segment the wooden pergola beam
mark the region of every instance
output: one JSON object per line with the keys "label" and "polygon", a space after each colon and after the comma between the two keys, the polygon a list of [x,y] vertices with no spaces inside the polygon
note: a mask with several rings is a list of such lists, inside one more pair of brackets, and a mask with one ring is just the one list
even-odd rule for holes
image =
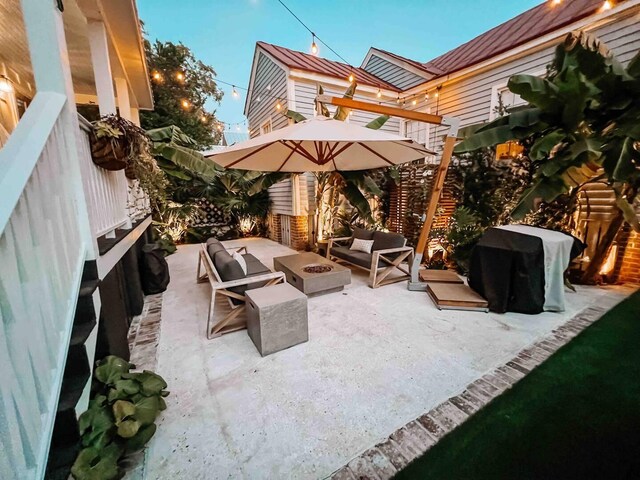
{"label": "wooden pergola beam", "polygon": [[342,97],[336,97],[328,95],[318,95],[316,99],[320,102],[342,107],[385,115],[419,121],[431,124],[439,125],[443,125],[443,116],[391,107],[379,104],[375,104],[351,99]]}

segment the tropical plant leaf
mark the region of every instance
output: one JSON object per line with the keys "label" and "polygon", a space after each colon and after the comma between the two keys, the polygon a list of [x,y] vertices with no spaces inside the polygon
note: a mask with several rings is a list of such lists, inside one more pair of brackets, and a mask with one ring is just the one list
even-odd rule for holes
{"label": "tropical plant leaf", "polygon": [[455,147],[454,152],[458,154],[471,152],[482,148],[491,147],[515,139],[515,136],[511,129],[508,125],[503,125],[487,130],[479,130],[472,136],[462,141]]}
{"label": "tropical plant leaf", "polygon": [[172,143],[177,145],[194,149],[198,147],[197,142],[187,135],[183,133],[181,129],[174,125],[163,127],[146,131],[147,134],[152,141],[153,142]]}
{"label": "tropical plant leaf", "polygon": [[295,123],[299,123],[306,120],[308,119],[301,114],[297,112],[291,110],[287,110],[287,111],[283,113],[284,116],[290,119]]}
{"label": "tropical plant leaf", "polygon": [[121,477],[118,467],[118,460],[123,451],[117,444],[113,443],[106,447],[101,449],[91,447],[81,450],[72,467],[71,472],[73,476],[76,480],[115,480]]}
{"label": "tropical plant leaf", "polygon": [[163,390],[167,387],[166,381],[159,375],[153,372],[145,370],[141,373],[135,373],[135,379],[139,382],[141,386],[140,391],[142,394],[147,396],[152,395],[158,395]]}
{"label": "tropical plant leaf", "polygon": [[363,179],[363,184],[365,188],[365,190],[369,193],[379,197],[383,195],[383,191],[381,189],[374,180],[370,176],[366,175],[365,175]]}
{"label": "tropical plant leaf", "polygon": [[566,192],[567,188],[564,182],[560,179],[543,177],[526,190],[511,213],[511,217],[516,220],[521,220],[528,214],[534,211],[538,208],[541,201],[550,202],[554,200],[560,195]]}
{"label": "tropical plant leaf", "polygon": [[362,219],[370,223],[373,223],[372,211],[368,201],[355,183],[350,182],[346,182],[342,190],[343,195],[347,200],[358,212]]}
{"label": "tropical plant leaf", "polygon": [[[350,110],[349,108],[345,108],[338,106],[335,113],[333,119],[343,121],[348,117]],[[355,93],[358,84],[354,81],[350,85],[343,96],[343,98],[347,98],[352,99]]]}
{"label": "tropical plant leaf", "polygon": [[376,130],[380,129],[389,119],[391,117],[387,115],[383,115],[378,117],[369,123],[364,127]]}
{"label": "tropical plant leaf", "polygon": [[539,138],[532,146],[529,152],[529,156],[533,161],[541,160],[548,157],[549,153],[553,150],[554,147],[560,143],[566,138],[566,134],[560,129],[551,132],[544,136]]}
{"label": "tropical plant leaf", "polygon": [[273,185],[285,179],[290,177],[290,173],[285,173],[273,172],[275,173],[261,174],[263,175],[254,182],[248,191],[249,196],[252,196],[256,194],[266,190]]}
{"label": "tropical plant leaf", "polygon": [[546,79],[531,75],[520,74],[511,76],[508,82],[508,87],[510,91],[519,95],[523,99],[546,112],[557,112],[561,106],[558,95],[558,87]]}
{"label": "tropical plant leaf", "polygon": [[135,436],[138,432],[141,425],[138,421],[133,419],[128,419],[130,420],[125,420],[120,423],[117,428],[117,434],[121,437],[126,439]]}
{"label": "tropical plant leaf", "polygon": [[[325,117],[330,117],[330,112],[325,104],[321,102],[316,102],[320,109],[320,110],[321,111],[317,113]],[[324,94],[324,90],[322,86],[323,85],[318,84],[317,87],[317,91],[318,95],[322,95]]]}
{"label": "tropical plant leaf", "polygon": [[[634,140],[628,137],[624,139],[620,148],[616,153],[619,152],[619,155],[611,155],[612,159],[611,163],[616,162],[612,172],[610,172],[612,178],[616,181],[624,181],[628,178],[635,172],[637,168],[634,162],[634,150],[633,146]],[[605,165],[606,170],[610,170],[610,163]]]}
{"label": "tropical plant leaf", "polygon": [[165,169],[163,168],[164,173],[173,177],[186,181],[193,180],[193,177],[182,171],[173,169]]}
{"label": "tropical plant leaf", "polygon": [[158,155],[197,176],[206,182],[212,182],[218,176],[219,170],[213,162],[204,158],[201,153],[193,149],[174,144],[160,144],[154,144],[154,155]]}
{"label": "tropical plant leaf", "polygon": [[135,419],[143,426],[153,424],[160,410],[159,397],[154,395],[148,397],[142,396],[134,401],[135,407]]}
{"label": "tropical plant leaf", "polygon": [[113,405],[113,412],[115,420],[116,425],[118,425],[126,419],[135,415],[136,411],[136,406],[132,403],[128,401],[122,400],[117,400]]}
{"label": "tropical plant leaf", "polygon": [[143,448],[153,436],[155,434],[157,426],[154,424],[144,426],[140,427],[136,434],[130,438],[127,438],[125,445],[127,452],[134,452],[139,450]]}
{"label": "tropical plant leaf", "polygon": [[116,356],[111,355],[104,358],[95,369],[95,377],[101,382],[108,385],[113,385],[116,381],[121,379],[123,374],[127,374],[132,366],[132,364]]}

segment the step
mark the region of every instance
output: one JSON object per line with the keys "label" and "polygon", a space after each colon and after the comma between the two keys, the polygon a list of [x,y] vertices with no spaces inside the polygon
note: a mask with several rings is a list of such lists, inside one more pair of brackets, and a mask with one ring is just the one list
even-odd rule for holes
{"label": "step", "polygon": [[436,306],[441,310],[447,309],[456,310],[467,310],[488,312],[488,302],[481,296],[468,286],[463,284],[430,283],[427,287],[427,292]]}
{"label": "step", "polygon": [[419,271],[419,278],[421,282],[431,283],[430,282],[442,283],[463,284],[464,282],[456,273],[450,270],[440,270],[426,269]]}

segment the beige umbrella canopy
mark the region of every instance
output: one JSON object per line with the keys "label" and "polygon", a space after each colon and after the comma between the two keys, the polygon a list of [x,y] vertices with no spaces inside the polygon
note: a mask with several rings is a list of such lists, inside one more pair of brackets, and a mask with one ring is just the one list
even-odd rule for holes
{"label": "beige umbrella canopy", "polygon": [[407,138],[325,117],[318,117],[292,125],[226,148],[220,152],[206,156],[223,167],[247,170],[286,172],[298,173],[302,172],[364,170],[391,166],[421,159],[434,153],[423,146]]}

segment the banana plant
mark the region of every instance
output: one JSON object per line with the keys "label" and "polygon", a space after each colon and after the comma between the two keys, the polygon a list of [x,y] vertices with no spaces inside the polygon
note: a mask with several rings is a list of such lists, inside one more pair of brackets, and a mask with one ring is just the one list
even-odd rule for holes
{"label": "banana plant", "polygon": [[[334,171],[332,172],[318,172],[314,173],[316,180],[316,190],[315,201],[316,205],[314,222],[316,235],[332,229],[329,224],[326,229],[323,220],[329,221],[333,216],[341,196],[347,200],[357,211],[361,219],[370,224],[375,222],[367,196],[381,196],[382,192],[373,179],[364,171],[356,171],[346,172]],[[365,127],[376,130],[380,129],[390,117],[384,114],[369,123]],[[337,107],[332,119],[343,121],[349,117],[350,109],[341,107]],[[296,124],[308,119],[301,114],[291,110],[282,113]],[[324,103],[317,102],[316,108],[319,114],[326,117],[331,117],[330,111]],[[357,84],[354,80],[343,94],[344,98],[353,98],[357,88]],[[317,91],[318,95],[322,95],[324,91],[322,86],[318,84]],[[325,206],[324,201],[328,196],[328,202]]]}
{"label": "banana plant", "polygon": [[598,272],[618,231],[625,221],[636,231],[640,231],[640,226],[633,205],[640,186],[640,52],[624,67],[600,40],[584,32],[572,32],[558,47],[547,74],[542,78],[530,75],[515,75],[510,78],[507,88],[528,102],[527,106],[467,133],[466,138],[456,146],[455,153],[468,152],[513,140],[518,140],[529,146],[528,155],[536,167],[533,184],[525,192],[512,212],[513,219],[521,219],[528,213],[537,209],[541,201],[551,202],[564,193],[576,194],[587,183],[605,180],[616,193],[617,214],[599,244],[583,279],[588,282]]}

